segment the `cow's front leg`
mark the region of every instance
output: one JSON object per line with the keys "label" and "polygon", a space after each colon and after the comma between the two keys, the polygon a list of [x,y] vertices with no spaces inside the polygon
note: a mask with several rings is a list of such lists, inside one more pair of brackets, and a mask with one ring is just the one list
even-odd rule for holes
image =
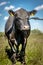
{"label": "cow's front leg", "polygon": [[15,38],[13,31],[9,36],[9,40],[8,41],[11,48],[13,52],[16,52],[14,45],[17,46],[17,42]]}
{"label": "cow's front leg", "polygon": [[16,59],[19,60],[19,45],[15,47],[17,48],[16,52]]}
{"label": "cow's front leg", "polygon": [[24,37],[23,41],[22,42],[22,48],[20,54],[22,63],[21,61],[21,63],[24,65],[26,65],[25,58],[25,51],[27,40],[28,39]]}
{"label": "cow's front leg", "polygon": [[25,55],[25,51],[27,40],[24,36],[24,40],[22,42],[22,47],[21,51],[23,54],[24,55]]}
{"label": "cow's front leg", "polygon": [[9,35],[8,40],[10,46],[13,52],[16,52],[14,45],[17,46],[17,42],[15,38],[15,33],[13,29],[12,31]]}
{"label": "cow's front leg", "polygon": [[15,53],[16,51],[15,46],[14,48],[14,43],[10,40],[8,40],[9,44],[11,48],[11,51]]}
{"label": "cow's front leg", "polygon": [[11,55],[10,59],[11,59],[13,65],[15,65],[16,61],[16,48],[15,50],[14,45],[9,39],[9,44],[11,48]]}

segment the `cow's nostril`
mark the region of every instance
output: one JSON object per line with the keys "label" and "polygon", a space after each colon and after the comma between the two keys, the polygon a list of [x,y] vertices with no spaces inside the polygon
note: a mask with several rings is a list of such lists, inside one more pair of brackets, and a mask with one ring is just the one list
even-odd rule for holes
{"label": "cow's nostril", "polygon": [[24,26],[24,29],[29,29],[29,26]]}
{"label": "cow's nostril", "polygon": [[24,26],[24,28],[28,28],[28,26]]}
{"label": "cow's nostril", "polygon": [[25,28],[25,27],[24,26],[24,28]]}

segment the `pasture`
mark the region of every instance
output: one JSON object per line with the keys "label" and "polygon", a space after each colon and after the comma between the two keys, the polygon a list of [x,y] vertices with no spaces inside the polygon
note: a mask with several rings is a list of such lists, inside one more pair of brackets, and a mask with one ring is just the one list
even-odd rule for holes
{"label": "pasture", "polygon": [[[43,65],[43,33],[42,33],[38,30],[35,30],[31,31],[31,33],[29,37],[28,36],[28,40],[26,48],[26,55],[25,58],[26,56],[26,61],[27,65]],[[4,34],[5,33],[0,32],[0,65],[12,65],[11,61],[9,60],[6,52],[5,53],[6,46],[9,50],[10,49],[7,39]],[[21,65],[20,62],[17,62],[16,65]]]}

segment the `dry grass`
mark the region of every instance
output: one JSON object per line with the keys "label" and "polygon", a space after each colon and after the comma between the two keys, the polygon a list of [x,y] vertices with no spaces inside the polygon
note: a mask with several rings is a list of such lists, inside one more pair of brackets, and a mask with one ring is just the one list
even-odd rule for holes
{"label": "dry grass", "polygon": [[[35,30],[33,31],[32,31],[28,39],[28,40],[26,48],[26,61],[27,65],[43,65],[43,33],[39,32],[41,31]],[[4,33],[0,33],[0,65],[11,65],[11,61],[9,60],[7,55],[5,51],[6,46],[8,46],[9,47],[7,39],[4,37]],[[20,65],[21,64],[17,62],[16,65]]]}

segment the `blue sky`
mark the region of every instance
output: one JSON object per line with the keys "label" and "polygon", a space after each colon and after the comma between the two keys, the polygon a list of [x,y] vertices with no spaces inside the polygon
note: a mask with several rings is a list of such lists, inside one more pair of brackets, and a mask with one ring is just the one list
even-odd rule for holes
{"label": "blue sky", "polygon": [[[29,11],[33,10],[34,8],[38,6],[43,5],[43,0],[0,0],[0,32],[3,32],[5,28],[5,24],[7,19],[8,19],[9,14],[8,14],[7,10],[11,9],[15,10],[21,8],[23,8]],[[31,29],[33,30],[34,29],[38,29],[43,32],[43,21],[38,20],[34,21],[36,20],[30,20]],[[36,13],[35,17],[43,18],[43,9],[41,10],[40,10]]]}

